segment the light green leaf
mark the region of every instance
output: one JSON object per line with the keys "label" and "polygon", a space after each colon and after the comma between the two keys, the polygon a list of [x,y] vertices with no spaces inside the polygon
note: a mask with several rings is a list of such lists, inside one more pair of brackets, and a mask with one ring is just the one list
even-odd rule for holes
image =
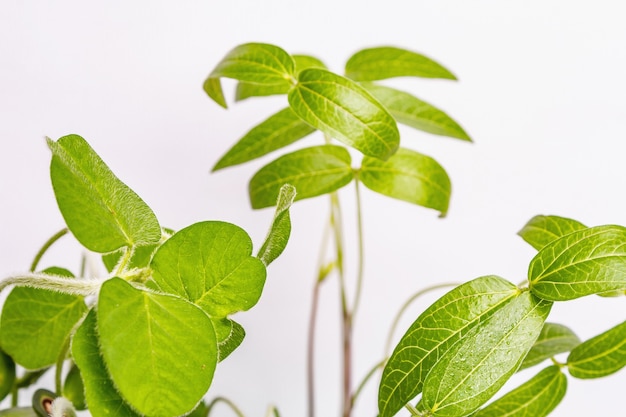
{"label": "light green leaf", "polygon": [[428,103],[423,101],[408,93],[388,87],[371,83],[363,83],[362,85],[378,100],[383,104],[395,119],[399,122],[416,129],[437,135],[452,137],[471,142],[471,138],[459,124],[444,112]]}
{"label": "light green leaf", "polygon": [[216,336],[211,321],[204,311],[184,299],[167,294],[154,293],[138,290],[122,279],[113,278],[103,283],[99,296],[97,312],[97,323],[101,353],[112,380],[124,399],[142,414],[157,417],[181,416],[193,410],[207,391],[211,383],[218,357]]}
{"label": "light green leaf", "polygon": [[156,252],[151,263],[154,281],[163,292],[180,296],[199,306],[213,318],[222,318],[238,311],[248,310],[255,305],[260,297],[265,282],[266,272],[264,265],[259,259],[252,257],[252,243],[247,233],[238,226],[228,223],[216,221],[198,222],[181,230],[168,239]]}
{"label": "light green leaf", "polygon": [[277,258],[284,250],[287,244],[291,230],[291,223],[289,210],[296,196],[296,188],[289,184],[286,184],[281,187],[272,224],[267,236],[257,256],[266,267]]}
{"label": "light green leaf", "polygon": [[80,243],[88,249],[95,252],[104,253],[113,251],[124,246],[136,246],[157,243],[161,236],[161,230],[155,215],[143,200],[113,174],[107,166],[83,138],[77,135],[70,135],[60,138],[56,143],[48,138],[48,144],[53,153],[50,170],[53,188],[59,208],[69,229]]}
{"label": "light green leaf", "polygon": [[253,128],[242,137],[216,164],[213,168],[213,171],[239,164],[258,158],[295,142],[314,132],[316,130],[300,119],[290,108],[286,108],[273,115]]}
{"label": "light green leaf", "polygon": [[624,322],[595,337],[584,342],[572,350],[567,361],[568,370],[572,376],[585,379],[603,377],[616,372],[626,366],[626,320]]}
{"label": "light green leaf", "polygon": [[349,152],[343,147],[331,145],[324,145],[302,149],[283,156],[263,167],[254,175],[249,184],[249,193],[252,207],[256,209],[272,206],[276,204],[280,189],[285,184],[290,184],[296,188],[297,192],[295,200],[299,200],[333,192],[346,185],[352,180],[354,175],[351,165],[351,158]]}
{"label": "light green leaf", "polygon": [[394,47],[376,47],[362,50],[356,53],[347,61],[345,71],[346,76],[357,81],[371,81],[404,76],[410,76],[430,78],[441,78],[445,79],[456,80],[456,78],[451,72],[435,61],[423,55],[407,50]]}
{"label": "light green leaf", "polygon": [[62,390],[62,395],[72,403],[76,410],[85,410],[87,407],[85,397],[85,389],[82,377],[81,376],[80,369],[73,363],[66,376]]}
{"label": "light green leaf", "polygon": [[444,354],[427,375],[423,389],[423,399],[425,408],[431,411],[434,417],[457,417],[466,416],[473,412],[493,396],[518,369],[522,361],[539,335],[552,304],[551,302],[542,301],[527,291],[509,301],[491,315],[488,319],[476,326],[456,344]]}
{"label": "light green leaf", "polygon": [[476,413],[471,417],[545,417],[559,404],[565,394],[567,386],[567,379],[558,366],[551,366],[544,369],[528,381]]}
{"label": "light green leaf", "polygon": [[594,227],[576,231],[566,235],[546,245],[531,261],[528,273],[531,291],[539,297],[547,300],[560,301],[569,300],[588,295],[622,289],[626,289],[626,228],[619,226],[610,225]]}
{"label": "light green leaf", "polygon": [[587,228],[586,226],[576,220],[552,215],[537,215],[528,221],[526,225],[517,234],[533,247],[538,250],[540,250],[549,243],[570,233]]}
{"label": "light green leaf", "polygon": [[445,170],[433,159],[427,156],[411,150],[400,148],[397,153],[385,161],[369,157],[363,157],[359,178],[365,186],[378,193],[415,204],[440,211],[444,217],[448,208],[451,190],[450,180]]}
{"label": "light green leaf", "polygon": [[227,108],[220,81],[221,77],[231,78],[240,81],[269,86],[273,88],[289,88],[295,80],[295,64],[293,58],[284,50],[274,45],[258,43],[250,43],[236,46],[218,63],[204,83],[204,90],[212,99],[223,107]]}
{"label": "light green leaf", "polygon": [[539,336],[520,367],[520,370],[536,365],[547,359],[551,358],[560,353],[571,351],[575,347],[580,344],[580,340],[573,331],[564,325],[553,323],[545,323],[543,328]]}
{"label": "light green leaf", "polygon": [[245,336],[245,331],[241,325],[234,321],[227,318],[211,318],[216,334],[218,345],[218,355],[220,363],[230,355],[242,342]]}
{"label": "light green leaf", "polygon": [[[100,354],[95,310],[92,309],[78,328],[72,340],[72,356],[81,373],[84,382],[86,402],[92,416],[97,417],[140,417],[122,398],[115,387],[108,373],[104,362]],[[137,354],[143,348],[137,347]]]}
{"label": "light green leaf", "polygon": [[482,322],[519,293],[519,289],[511,283],[497,276],[485,276],[471,281],[457,287],[443,296],[422,313],[403,336],[385,366],[380,384],[378,401],[380,417],[392,417],[407,403],[420,393],[427,374],[444,353],[475,326]]}
{"label": "light green leaf", "polygon": [[294,112],[306,122],[318,129],[330,137],[337,139],[369,156],[385,160],[397,150],[400,139],[399,132],[395,121],[385,108],[362,87],[350,80],[328,71],[322,69],[310,68],[299,73],[297,85],[291,89],[288,95],[289,103]]}

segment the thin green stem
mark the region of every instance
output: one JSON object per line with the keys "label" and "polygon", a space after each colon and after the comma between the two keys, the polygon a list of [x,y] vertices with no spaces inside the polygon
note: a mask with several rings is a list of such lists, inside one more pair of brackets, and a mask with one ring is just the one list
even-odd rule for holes
{"label": "thin green stem", "polygon": [[63,366],[70,348],[70,337],[67,337],[62,348],[56,363],[55,376],[55,390],[57,395],[61,396],[63,392],[62,378],[63,372]]}
{"label": "thin green stem", "polygon": [[370,370],[363,379],[357,388],[352,396],[352,405],[353,407],[357,399],[361,392],[372,377],[375,373],[385,365],[386,359],[378,363],[373,367]]}
{"label": "thin green stem", "polygon": [[355,172],[355,192],[357,216],[357,231],[358,253],[358,260],[355,295],[351,313],[353,320],[356,316],[360,302],[362,291],[364,268],[364,248],[362,212],[362,208],[360,190],[360,183],[358,175],[358,172]]}
{"label": "thin green stem", "polygon": [[217,403],[221,402],[225,404],[230,407],[233,412],[239,417],[245,417],[243,413],[232,401],[225,397],[219,397],[214,398],[207,407],[207,417],[209,416],[213,408]]}
{"label": "thin green stem", "polygon": [[405,406],[405,407],[411,414],[411,416],[420,417],[422,416],[422,412],[421,414],[415,407],[408,403]]}
{"label": "thin green stem", "polygon": [[115,276],[122,276],[126,270],[134,252],[134,248],[132,247],[126,247],[122,256],[116,267],[114,272]]}
{"label": "thin green stem", "polygon": [[33,260],[29,270],[31,272],[35,272],[42,257],[53,244],[63,236],[68,233],[68,229],[64,228],[58,232],[48,239],[38,252]]}

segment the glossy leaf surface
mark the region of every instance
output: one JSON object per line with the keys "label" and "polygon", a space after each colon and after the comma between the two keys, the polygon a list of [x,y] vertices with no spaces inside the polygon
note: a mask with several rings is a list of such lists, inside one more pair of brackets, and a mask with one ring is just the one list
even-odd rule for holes
{"label": "glossy leaf surface", "polygon": [[446,214],[448,208],[451,191],[451,183],[446,171],[432,158],[409,149],[400,148],[396,153],[386,161],[364,156],[359,176],[363,184],[370,189],[384,195],[440,211],[442,216]]}
{"label": "glossy leaf surface", "polygon": [[403,76],[410,76],[430,78],[438,78],[456,80],[456,78],[451,72],[435,61],[423,55],[404,49],[393,47],[376,47],[362,50],[356,53],[347,61],[345,71],[346,76],[357,81],[371,81]]}
{"label": "glossy leaf surface", "polygon": [[622,289],[626,289],[626,228],[619,226],[610,225],[594,227],[577,231],[564,236],[546,245],[531,261],[528,273],[531,291],[540,298],[556,301],[564,301],[592,294]]}
{"label": "glossy leaf surface", "polygon": [[378,400],[380,417],[389,417],[394,415],[407,403],[420,393],[427,374],[444,353],[475,326],[487,318],[513,298],[520,291],[513,284],[497,276],[486,276],[468,282],[450,291],[425,310],[410,327],[395,348],[384,369],[379,390]]}
{"label": "glossy leaf surface", "polygon": [[113,278],[103,283],[99,296],[97,314],[97,323],[101,353],[110,375],[123,398],[142,414],[157,417],[181,416],[193,410],[210,386],[218,357],[216,336],[210,319],[200,308],[181,298],[169,295],[140,291],[120,278]]}
{"label": "glossy leaf surface", "polygon": [[161,236],[161,230],[155,215],[142,199],[114,175],[107,166],[83,138],[77,135],[67,135],[56,141],[48,140],[48,144],[53,153],[50,169],[52,183],[57,203],[68,227],[80,243],[88,249],[95,252],[104,253],[113,251],[124,246],[136,246],[157,243]]}
{"label": "glossy leaf surface", "polygon": [[267,236],[257,256],[266,267],[277,258],[284,250],[287,244],[291,231],[291,223],[289,210],[296,196],[296,188],[289,184],[285,184],[280,190],[273,221]]}
{"label": "glossy leaf surface", "polygon": [[250,200],[253,208],[258,209],[275,205],[281,188],[284,184],[290,184],[296,188],[297,192],[295,200],[300,200],[332,192],[348,184],[353,178],[353,171],[351,165],[351,158],[349,152],[343,147],[331,145],[324,145],[302,149],[283,156],[263,167],[254,175],[249,184],[249,190]]}
{"label": "glossy leaf surface", "polygon": [[571,351],[575,347],[580,344],[580,340],[573,331],[564,325],[553,323],[545,323],[543,328],[539,336],[520,367],[520,370],[526,368],[539,364],[545,360],[553,357],[558,354]]}
{"label": "glossy leaf surface", "polygon": [[366,155],[382,159],[388,159],[397,149],[400,141],[399,132],[395,121],[385,108],[363,88],[354,82],[331,72],[321,69],[311,68],[301,72],[298,77],[298,82],[295,87],[291,89],[288,95],[289,103],[294,112],[303,120],[327,135],[355,148]]}
{"label": "glossy leaf surface", "polygon": [[528,221],[526,225],[517,234],[538,251],[551,242],[566,235],[576,231],[588,228],[581,223],[575,220],[567,218],[551,215],[537,215]]}
{"label": "glossy leaf surface", "polygon": [[603,333],[588,340],[579,345],[571,351],[567,361],[568,370],[572,376],[585,379],[602,377],[616,372],[626,366],[626,321]]}

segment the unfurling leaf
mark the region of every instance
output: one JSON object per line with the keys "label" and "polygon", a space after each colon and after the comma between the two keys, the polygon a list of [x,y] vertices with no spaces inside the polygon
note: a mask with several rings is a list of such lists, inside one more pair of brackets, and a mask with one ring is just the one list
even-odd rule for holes
{"label": "unfurling leaf", "polygon": [[257,256],[266,267],[277,258],[282,253],[286,246],[291,232],[291,223],[289,210],[296,196],[296,188],[289,184],[285,184],[280,190],[273,221],[267,236]]}
{"label": "unfurling leaf", "polygon": [[552,215],[547,216],[543,215],[537,215],[528,221],[526,225],[517,234],[533,247],[538,250],[540,250],[549,243],[570,233],[587,228],[585,225],[575,220]]}
{"label": "unfurling leaf", "polygon": [[580,339],[567,327],[563,325],[554,323],[545,323],[543,328],[539,336],[520,367],[520,370],[526,368],[536,365],[547,359],[551,358],[560,353],[569,352],[580,343]]}
{"label": "unfurling leaf", "polygon": [[609,330],[582,343],[572,350],[567,360],[568,370],[572,376],[585,379],[602,377],[616,372],[626,366],[626,321]]}

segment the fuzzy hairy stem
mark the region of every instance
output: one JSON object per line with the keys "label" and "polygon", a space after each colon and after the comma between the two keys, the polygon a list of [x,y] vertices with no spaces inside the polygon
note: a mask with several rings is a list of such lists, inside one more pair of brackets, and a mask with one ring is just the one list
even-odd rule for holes
{"label": "fuzzy hairy stem", "polygon": [[39,273],[28,273],[9,277],[0,281],[0,292],[10,286],[17,286],[44,289],[72,295],[80,295],[85,296],[97,294],[103,281],[99,280],[90,280],[74,279]]}

